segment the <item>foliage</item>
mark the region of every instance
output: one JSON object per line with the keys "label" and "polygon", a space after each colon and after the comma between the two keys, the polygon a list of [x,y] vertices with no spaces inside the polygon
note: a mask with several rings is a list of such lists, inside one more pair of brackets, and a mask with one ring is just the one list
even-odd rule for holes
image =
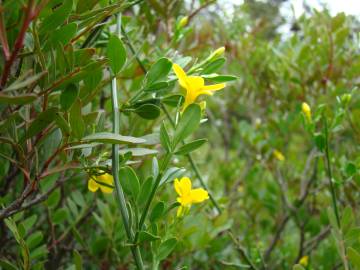
{"label": "foliage", "polygon": [[33,0],[9,1],[1,2],[0,19],[1,65],[0,122],[0,269],[308,269],[360,269],[360,232],[358,218],[360,116],[359,77],[360,72],[358,20],[342,13],[332,16],[326,11],[310,11],[294,21],[291,32],[284,34],[278,29],[283,20],[279,13],[281,1],[247,1],[234,9],[232,21],[217,1],[173,1]]}

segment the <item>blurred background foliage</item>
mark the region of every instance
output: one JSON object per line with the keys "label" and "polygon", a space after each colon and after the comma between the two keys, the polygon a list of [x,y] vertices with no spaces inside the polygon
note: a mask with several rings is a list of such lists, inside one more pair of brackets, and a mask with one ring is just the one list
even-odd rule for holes
{"label": "blurred background foliage", "polygon": [[[22,74],[22,80],[48,70],[40,79],[26,84],[26,93],[56,90],[47,97],[48,102],[64,109],[64,118],[69,119],[72,137],[81,138],[86,134],[111,129],[111,106],[109,78],[104,71],[104,58],[109,37],[116,24],[114,14],[121,11],[124,31],[123,41],[127,49],[127,63],[118,77],[121,112],[120,134],[140,137],[146,134],[158,134],[162,122],[167,120],[162,111],[136,111],[136,95],[144,80],[144,72],[158,59],[164,56],[188,68],[205,58],[218,47],[225,46],[226,61],[219,61],[218,73],[235,75],[238,79],[211,98],[207,98],[206,120],[192,138],[208,138],[208,143],[195,151],[193,156],[210,191],[216,199],[222,211],[218,212],[210,201],[192,208],[190,214],[179,220],[173,210],[156,221],[156,234],[163,239],[179,239],[175,249],[163,253],[159,269],[289,269],[298,264],[294,269],[360,269],[360,236],[358,207],[360,178],[359,171],[360,114],[359,77],[360,73],[359,36],[360,24],[358,18],[340,13],[333,16],[327,10],[319,11],[307,7],[305,14],[290,21],[280,12],[283,0],[247,0],[229,10],[215,0],[144,0],[133,5],[125,1],[69,1],[53,0],[46,4],[25,34],[24,47],[11,70],[9,87]],[[32,174],[42,178],[35,193],[26,198],[24,211],[15,211],[10,219],[0,222],[0,253],[2,269],[55,269],[133,269],[131,255],[114,197],[100,193],[90,193],[87,188],[87,174],[83,167],[85,163],[91,166],[109,158],[110,147],[60,153],[50,164],[45,163],[63,142],[66,129],[57,121],[57,127],[40,124],[37,128],[48,132],[32,134],[38,144],[32,157]],[[41,110],[44,103],[40,102],[21,111],[21,103],[7,104],[0,95],[0,138],[10,138],[22,144],[23,131]],[[20,197],[27,178],[5,157],[17,158],[10,143],[0,144],[0,203],[4,208]],[[10,45],[15,43],[26,1],[2,1],[1,19],[4,23]],[[77,104],[68,114],[66,102],[61,103],[59,92],[64,91],[70,82],[78,85]],[[142,184],[150,174],[154,152],[150,152],[133,166]],[[155,203],[161,201],[168,207],[177,200],[172,185],[166,185],[156,197]],[[333,215],[327,160],[330,165],[341,221],[339,225]],[[186,175],[194,179],[194,186],[200,186],[186,158],[180,156],[172,159],[172,165],[186,170]],[[180,93],[173,82],[159,94],[159,107],[166,105],[173,116],[174,109],[166,104],[166,97]],[[57,23],[53,12],[70,4],[67,18]],[[156,242],[144,245],[142,252],[144,261],[149,263],[155,255],[150,252],[150,245],[160,245]],[[302,110],[303,101],[310,105],[313,116],[309,122]],[[156,142],[147,147],[158,151],[158,160],[162,157],[161,146]],[[48,172],[47,165],[60,173]],[[31,146],[27,145],[26,153],[32,152]]]}

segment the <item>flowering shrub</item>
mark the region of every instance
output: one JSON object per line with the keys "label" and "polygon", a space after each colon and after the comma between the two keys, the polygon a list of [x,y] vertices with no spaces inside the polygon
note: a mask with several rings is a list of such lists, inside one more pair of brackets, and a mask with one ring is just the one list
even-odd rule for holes
{"label": "flowering shrub", "polygon": [[356,30],[359,22],[342,14],[332,17],[326,12],[313,12],[299,18],[291,35],[282,37],[274,30],[276,21],[262,22],[251,17],[257,5],[266,5],[267,1],[249,1],[233,10],[234,20],[228,20],[217,1],[171,1],[33,0],[4,1],[0,5],[0,40],[2,52],[0,92],[0,269],[284,269],[358,269],[360,255],[357,205],[359,178],[359,96],[357,92],[359,64]]}

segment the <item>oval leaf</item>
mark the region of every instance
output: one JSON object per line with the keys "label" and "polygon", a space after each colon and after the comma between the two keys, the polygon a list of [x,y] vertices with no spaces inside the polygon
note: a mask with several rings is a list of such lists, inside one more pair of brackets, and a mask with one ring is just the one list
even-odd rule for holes
{"label": "oval leaf", "polygon": [[118,36],[112,35],[109,40],[107,50],[107,57],[109,58],[109,62],[111,69],[115,75],[119,72],[124,65],[126,61],[126,50],[122,42]]}
{"label": "oval leaf", "polygon": [[132,143],[136,144],[139,143],[143,143],[147,142],[143,139],[129,136],[123,136],[118,134],[106,132],[102,132],[100,133],[96,133],[85,137],[81,139],[83,141],[94,142],[109,143],[113,144]]}

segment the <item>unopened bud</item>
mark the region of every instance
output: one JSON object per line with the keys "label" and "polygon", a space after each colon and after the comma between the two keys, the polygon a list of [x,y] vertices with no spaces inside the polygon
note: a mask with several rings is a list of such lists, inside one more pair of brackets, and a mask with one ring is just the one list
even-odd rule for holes
{"label": "unopened bud", "polygon": [[302,111],[308,120],[309,121],[311,121],[311,109],[309,105],[305,102],[303,102],[302,105]]}
{"label": "unopened bud", "polygon": [[181,18],[179,22],[179,28],[182,28],[187,25],[188,21],[188,17],[186,16],[182,18]]}

